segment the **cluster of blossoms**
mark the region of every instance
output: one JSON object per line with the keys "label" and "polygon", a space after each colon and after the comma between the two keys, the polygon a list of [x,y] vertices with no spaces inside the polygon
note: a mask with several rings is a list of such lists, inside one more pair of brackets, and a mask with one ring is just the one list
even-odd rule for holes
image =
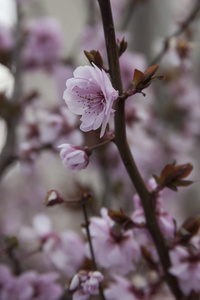
{"label": "cluster of blossoms", "polygon": [[59,274],[54,272],[50,272],[43,274],[39,274],[35,271],[28,271],[17,277],[12,275],[10,269],[6,265],[0,264],[0,299],[7,300],[17,300],[21,299],[22,300],[39,299],[43,300],[47,299],[52,300],[58,300],[62,293],[62,289],[60,285],[55,282],[59,277]]}
{"label": "cluster of blossoms", "polygon": [[[126,231],[115,228],[114,223],[108,215],[108,212],[106,208],[101,208],[101,217],[92,217],[90,220],[90,231],[92,238],[95,256],[98,264],[103,268],[115,270],[117,273],[126,274],[131,270],[135,269],[134,268],[133,262],[138,260],[139,254],[139,248],[137,243],[134,238],[134,234],[132,230],[128,230]],[[86,252],[88,257],[91,258],[91,254],[87,245]]]}
{"label": "cluster of blossoms", "polygon": [[87,272],[89,271],[81,271],[73,277],[69,287],[70,292],[74,292],[73,297],[74,300],[78,300],[79,299],[83,300],[87,300],[90,295],[95,295],[99,294],[99,283],[103,280],[103,276],[100,272],[96,271],[92,272],[93,271]]}
{"label": "cluster of blossoms", "polygon": [[[113,88],[109,78],[103,69],[101,70],[93,64],[93,66],[78,67],[74,72],[74,78],[68,79],[66,83],[67,88],[64,93],[63,97],[70,111],[77,115],[82,115],[80,129],[85,132],[96,130],[101,127],[100,138],[105,134],[106,126],[110,118],[114,114],[113,103],[118,97],[118,92]],[[61,149],[60,155],[64,165],[68,168],[76,172],[86,168],[89,162],[89,157],[90,153],[89,149],[85,149],[68,144],[63,144],[59,146]]]}
{"label": "cluster of blossoms", "polygon": [[50,220],[46,215],[42,214],[37,214],[32,221],[33,225],[32,227],[23,227],[20,233],[20,238],[22,242],[26,244],[28,241],[34,244],[38,249],[42,249],[43,254],[43,258],[47,263],[47,264],[63,274],[68,278],[72,277],[76,272],[82,265],[84,260],[84,244],[82,239],[76,232],[69,230],[63,232],[58,234],[52,230],[52,226]]}
{"label": "cluster of blossoms", "polygon": [[37,98],[34,103],[30,106],[24,108],[23,115],[23,119],[20,125],[19,130],[19,142],[18,151],[19,155],[22,159],[29,160],[35,160],[37,157],[36,152],[40,149],[47,147],[51,149],[55,150],[60,143],[64,142],[66,138],[72,143],[76,143],[77,145],[81,145],[83,141],[83,137],[81,133],[77,128],[77,121],[76,116],[69,111],[67,107],[55,107],[49,110],[45,109],[38,104]]}

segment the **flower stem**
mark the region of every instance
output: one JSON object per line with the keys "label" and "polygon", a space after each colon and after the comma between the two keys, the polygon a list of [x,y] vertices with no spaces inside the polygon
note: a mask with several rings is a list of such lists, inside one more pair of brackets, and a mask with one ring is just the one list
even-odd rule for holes
{"label": "flower stem", "polygon": [[[91,234],[90,236],[89,224],[87,212],[86,206],[86,202],[84,198],[84,196],[81,202],[83,213],[85,221],[85,225],[87,236],[87,237],[89,244],[90,251],[92,259],[93,267],[94,271],[97,271],[97,266],[93,248]],[[100,282],[99,287],[99,292],[101,296],[102,300],[106,300],[105,298],[101,284]]]}
{"label": "flower stem", "polygon": [[109,143],[110,142],[114,140],[114,135],[111,139],[105,140],[105,141],[90,147],[88,148],[91,150],[93,150],[94,149],[102,146]]}
{"label": "flower stem", "polygon": [[161,50],[158,54],[152,61],[149,65],[149,66],[153,65],[157,63],[161,60],[168,49],[169,47],[170,38],[177,37],[187,29],[194,20],[198,14],[200,10],[200,0],[197,0],[193,8],[188,16],[181,24],[178,29],[167,37],[165,38],[162,49]]}
{"label": "flower stem", "polygon": [[[125,115],[125,102],[118,98],[115,104],[115,143],[119,151],[121,158],[133,184],[135,186],[136,190],[140,197],[146,218],[146,223],[154,241],[163,269],[166,281],[177,300],[185,299],[179,288],[177,279],[168,272],[168,270],[171,265],[167,248],[159,227],[157,221],[155,213],[151,204],[151,194],[148,190],[138,170],[132,155],[126,138]],[[98,0],[101,12],[104,30],[108,58],[111,80],[114,88],[119,91],[119,97],[123,92],[119,62],[116,43],[115,33],[110,2],[110,0]]]}

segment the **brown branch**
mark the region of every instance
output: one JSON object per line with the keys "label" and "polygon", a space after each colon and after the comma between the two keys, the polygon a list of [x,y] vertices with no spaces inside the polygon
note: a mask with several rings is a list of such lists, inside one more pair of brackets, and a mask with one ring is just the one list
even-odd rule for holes
{"label": "brown branch", "polygon": [[[171,265],[167,248],[156,219],[155,213],[151,204],[151,194],[148,190],[138,170],[127,142],[125,123],[125,102],[119,98],[117,99],[115,107],[116,110],[115,115],[115,142],[120,154],[121,158],[133,184],[135,186],[136,190],[140,197],[143,207],[146,219],[147,226],[153,238],[163,269],[166,281],[177,300],[185,299],[179,288],[177,280],[175,277],[168,273],[168,270]],[[110,2],[109,0],[98,0],[101,12],[104,30],[107,51],[110,73],[112,83],[114,88],[118,90],[120,95],[122,94],[123,90],[120,71],[116,42],[115,33]]]}
{"label": "brown branch", "polygon": [[185,31],[194,20],[199,12],[200,10],[200,0],[197,0],[192,10],[188,16],[182,23],[178,29],[173,33],[164,39],[163,47],[160,52],[152,61],[149,65],[150,66],[155,64],[159,62],[162,58],[168,49],[169,47],[169,43],[171,38],[179,36],[179,35]]}

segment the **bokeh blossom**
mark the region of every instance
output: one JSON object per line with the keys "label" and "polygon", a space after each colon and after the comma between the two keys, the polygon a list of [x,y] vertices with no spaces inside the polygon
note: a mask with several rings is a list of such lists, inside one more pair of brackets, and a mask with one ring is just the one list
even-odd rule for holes
{"label": "bokeh blossom", "polygon": [[4,265],[0,265],[0,299],[3,300],[33,300],[47,300],[45,299],[53,300],[57,300],[61,297],[62,293],[62,287],[55,282],[59,277],[58,273],[52,272],[45,273],[43,274],[39,274],[35,271],[31,271],[25,272],[21,275],[17,277],[17,276],[12,275],[8,267]]}
{"label": "bokeh blossom", "polygon": [[27,300],[33,299],[42,300],[58,300],[62,294],[62,288],[54,281],[60,278],[58,274],[54,272],[50,272],[43,274],[38,274],[37,272],[33,271],[28,271],[30,272],[25,272],[18,278],[17,282],[18,298],[16,299]]}
{"label": "bokeh blossom", "polygon": [[[147,281],[141,276],[138,277],[136,281],[137,285],[134,284],[134,279],[133,282],[129,281],[127,278],[118,276],[116,276],[118,275],[114,276],[115,281],[109,284],[105,291],[105,295],[106,299],[111,300],[119,300],[123,299],[130,300],[137,300],[141,299],[141,294],[137,296],[137,291],[146,289],[147,287]],[[147,299],[142,292],[142,299]]]}
{"label": "bokeh blossom", "polygon": [[[108,215],[108,212],[106,208],[101,208],[101,217],[92,217],[90,220],[90,233],[92,237],[92,241],[96,260],[98,264],[102,267],[107,268],[112,268],[117,271],[124,274],[134,269],[133,261],[138,259],[139,250],[137,242],[134,239],[133,232],[130,230],[125,231],[121,230],[115,230],[114,223]],[[86,247],[87,255],[90,257],[89,251]]]}
{"label": "bokeh blossom", "polygon": [[91,270],[90,272],[82,270],[83,271],[81,271],[73,277],[70,285],[69,288],[70,291],[74,292],[73,296],[73,300],[85,300],[89,298],[91,294],[92,295],[97,295],[99,292],[99,283],[103,280],[103,276],[100,272],[96,271],[92,272]]}
{"label": "bokeh blossom", "polygon": [[82,148],[78,147],[68,144],[63,144],[57,147],[61,148],[61,150],[60,155],[64,166],[73,171],[73,172],[77,172],[81,170],[86,168],[89,163],[89,157],[85,150]]}
{"label": "bokeh blossom", "polygon": [[0,299],[8,300],[12,299],[14,300],[16,299],[15,295],[16,293],[15,288],[16,280],[14,276],[12,275],[10,270],[6,265],[2,264],[0,264]]}
{"label": "bokeh blossom", "polygon": [[170,256],[172,264],[172,266],[170,269],[170,273],[177,277],[178,278],[180,287],[184,294],[188,296],[192,291],[196,291],[197,293],[199,292],[200,280],[200,264],[199,251],[191,251],[191,252],[186,248],[182,246],[177,246],[171,251],[170,252]]}
{"label": "bokeh blossom", "polygon": [[21,242],[24,241],[35,242],[39,242],[39,246],[42,250],[45,258],[48,265],[59,271],[63,274],[68,277],[72,277],[82,265],[85,257],[84,252],[84,243],[81,237],[76,232],[71,230],[67,230],[58,234],[53,231],[51,222],[49,218],[44,214],[40,213],[35,216],[32,221],[33,225],[32,227],[23,227],[20,233],[20,238]]}
{"label": "bokeh blossom", "polygon": [[11,51],[13,47],[14,43],[14,42],[11,29],[0,24],[0,51]]}
{"label": "bokeh blossom", "polygon": [[92,66],[81,66],[77,68],[74,72],[74,78],[68,79],[66,83],[67,88],[64,93],[63,97],[70,110],[77,115],[82,115],[81,119],[82,125],[81,123],[80,129],[85,132],[92,130],[97,130],[100,126],[101,128],[100,138],[104,135],[106,127],[111,115],[114,113],[114,109],[112,107],[114,102],[118,96],[118,92],[113,88],[109,78],[105,72],[94,65]]}
{"label": "bokeh blossom", "polygon": [[44,18],[31,23],[29,29],[29,36],[28,36],[24,51],[24,64],[26,68],[34,68],[44,66],[51,65],[59,59],[60,51],[62,46],[61,31],[58,23],[54,19],[48,18]]}
{"label": "bokeh blossom", "polygon": [[58,270],[62,272],[65,276],[70,277],[74,275],[83,263],[84,259],[84,244],[80,236],[75,232],[68,230],[58,235],[54,234],[46,236],[46,240],[43,245],[43,251],[51,265],[52,265]]}
{"label": "bokeh blossom", "polygon": [[[159,196],[156,200],[155,209],[157,218],[161,231],[163,235],[166,239],[174,237],[175,227],[174,221],[171,215],[163,208],[163,203],[162,205],[163,199]],[[139,196],[136,194],[133,199],[135,209],[132,215],[132,220],[137,223],[139,224],[146,223],[144,212]],[[151,179],[147,185],[150,190],[153,190],[156,186],[155,180]]]}

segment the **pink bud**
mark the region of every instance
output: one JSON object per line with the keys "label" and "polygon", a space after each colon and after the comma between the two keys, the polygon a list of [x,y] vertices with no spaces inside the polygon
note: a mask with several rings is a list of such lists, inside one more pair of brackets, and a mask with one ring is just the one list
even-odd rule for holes
{"label": "pink bud", "polygon": [[69,144],[63,144],[58,146],[60,148],[61,148],[60,156],[65,167],[66,167],[74,172],[77,172],[85,168],[86,168],[89,163],[89,155],[84,148],[77,147]]}

